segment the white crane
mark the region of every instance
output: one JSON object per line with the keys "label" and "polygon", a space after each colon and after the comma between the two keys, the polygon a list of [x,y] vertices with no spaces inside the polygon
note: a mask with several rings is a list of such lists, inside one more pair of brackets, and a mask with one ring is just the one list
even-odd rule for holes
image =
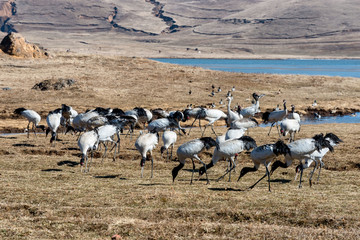
{"label": "white crane", "polygon": [[221,159],[228,159],[230,167],[227,170],[224,175],[217,179],[217,181],[221,179],[227,174],[229,173],[229,180],[230,182],[231,175],[230,175],[232,170],[236,167],[235,158],[240,153],[245,150],[249,150],[256,147],[256,141],[252,138],[248,136],[242,136],[242,137],[235,139],[230,139],[220,143],[219,147],[215,148],[211,162],[205,166],[201,167],[199,170],[199,176],[203,175],[207,170],[211,168]]}
{"label": "white crane", "polygon": [[246,130],[247,129],[241,129],[243,128],[237,129],[233,129],[229,128],[225,134],[218,136],[217,135],[216,142],[219,144],[228,140],[242,137],[245,134]]}
{"label": "white crane", "polygon": [[153,114],[148,109],[136,107],[133,109],[125,112],[125,115],[130,116],[135,116],[137,120],[137,123],[142,124],[145,129],[145,124],[150,122],[152,120],[153,116]]}
{"label": "white crane", "polygon": [[177,138],[177,134],[173,131],[164,131],[163,136],[162,134],[162,139],[164,144],[161,148],[161,153],[162,155],[165,150],[167,151],[167,156],[166,158],[168,161],[169,157],[169,150],[168,150],[171,145],[171,149],[170,160],[172,159],[172,155],[175,142],[176,144]]}
{"label": "white crane", "polygon": [[240,114],[245,118],[253,117],[256,113],[260,112],[259,99],[266,95],[264,94],[258,95],[255,93],[252,94],[252,95],[255,101],[255,103],[248,107],[241,109]]}
{"label": "white crane", "polygon": [[268,184],[269,190],[271,193],[270,182],[270,174],[268,168],[274,158],[280,155],[283,155],[290,154],[290,150],[289,148],[283,141],[279,140],[274,144],[268,144],[257,147],[251,152],[250,156],[254,164],[254,167],[245,167],[241,170],[240,175],[238,179],[238,181],[246,174],[249,172],[254,172],[258,170],[261,164],[265,165],[266,170],[266,174],[256,182],[250,187],[251,189],[255,187],[261,180],[267,176],[268,176]]}
{"label": "white crane", "polygon": [[271,126],[268,135],[270,135],[271,130],[275,123],[280,137],[280,134],[278,126],[278,121],[281,121],[288,113],[288,111],[286,107],[286,100],[283,100],[283,104],[284,108],[283,110],[274,111],[270,112],[265,112],[262,117],[263,120],[265,124],[267,123],[271,123]]}
{"label": "white crane", "polygon": [[[279,161],[274,162],[271,169],[271,175],[278,167],[287,168],[291,165],[293,160],[296,159],[300,160],[300,161],[309,157],[315,151],[321,151],[322,148],[329,148],[330,151],[333,151],[333,148],[328,140],[325,139],[323,134],[319,134],[311,138],[300,139],[293,142],[289,144],[288,145],[291,154],[287,154],[285,157],[285,163],[282,162],[278,160]],[[299,187],[300,188],[302,187],[301,184],[303,169],[301,168]],[[311,183],[310,181],[310,185],[311,187]]]}
{"label": "white crane", "polygon": [[72,107],[65,104],[62,104],[62,116],[65,118],[66,122],[66,127],[73,124],[72,123],[72,122],[74,118],[78,115],[78,112],[72,108]]}
{"label": "white crane", "polygon": [[290,119],[294,119],[298,121],[300,124],[301,119],[299,114],[295,112],[295,106],[293,105],[291,105],[291,111],[292,112],[288,113],[287,118]]}
{"label": "white crane", "polygon": [[60,125],[62,116],[62,112],[61,108],[59,108],[53,111],[50,111],[48,115],[47,116],[46,120],[48,127],[46,131],[46,137],[51,130],[51,136],[50,143],[53,143],[54,141],[54,146],[55,146],[57,134],[57,131]]}
{"label": "white crane", "polygon": [[[80,149],[81,154],[80,166],[81,164],[81,171],[83,171],[83,166],[85,161],[85,167],[84,172],[89,172],[90,168],[90,166],[93,156],[93,151],[96,150],[99,142],[99,136],[96,129],[83,133],[80,137],[78,141],[78,145]],[[87,153],[89,149],[91,152],[91,158],[89,164],[88,162],[88,158]]]}
{"label": "white crane", "polygon": [[[206,149],[207,150],[211,148],[211,147],[218,146],[218,145],[215,140],[209,137],[202,137],[202,138],[189,141],[181,145],[177,150],[177,156],[179,163],[179,165],[173,168],[172,173],[174,183],[176,176],[177,176],[179,171],[184,167],[186,158],[190,158],[192,160],[193,168],[190,185],[191,184],[192,184],[194,172],[195,172],[195,167],[194,158],[198,160],[199,162],[205,166],[207,165],[199,158],[198,154],[205,150]],[[207,179],[207,183],[209,183],[208,177]]]}
{"label": "white crane", "polygon": [[[194,123],[198,118],[199,120],[199,125],[200,123],[200,119],[203,119],[208,121],[208,124],[205,125],[203,130],[202,135],[203,136],[207,127],[210,126],[214,134],[217,136],[216,132],[214,130],[213,126],[214,122],[215,122],[221,119],[227,120],[227,115],[222,111],[217,109],[195,108],[196,109],[192,109],[189,111],[185,110],[184,115],[185,119],[189,119],[188,118],[190,115],[191,117],[190,112],[196,112],[196,116],[194,121],[192,125],[190,126],[192,127]],[[195,110],[196,111],[191,111],[191,110]],[[189,132],[190,134],[190,129]]]}
{"label": "white crane", "polygon": [[280,130],[281,134],[285,137],[289,132],[290,136],[289,141],[290,142],[294,141],[295,137],[295,133],[299,132],[301,127],[299,121],[295,119],[291,119],[285,118],[280,123]]}
{"label": "white crane", "polygon": [[231,102],[233,98],[232,96],[228,97],[227,98],[228,103],[227,108],[227,124],[229,127],[232,122],[243,118],[244,117],[240,114],[231,110]]}
{"label": "white crane", "polygon": [[16,114],[21,115],[26,118],[29,122],[27,128],[27,136],[29,139],[29,133],[30,131],[29,126],[30,128],[30,123],[32,123],[32,129],[34,132],[36,138],[36,128],[39,128],[45,131],[45,126],[43,125],[37,125],[39,124],[41,120],[41,116],[36,112],[34,110],[30,110],[23,108],[18,108],[13,112]]}
{"label": "white crane", "polygon": [[258,126],[258,123],[256,119],[252,118],[244,118],[234,121],[230,124],[230,128],[235,129],[244,129],[253,128]]}
{"label": "white crane", "polygon": [[240,138],[245,135],[246,129],[243,128],[235,129],[230,128],[230,130],[229,128],[225,134],[225,140],[234,139],[236,138]]}
{"label": "white crane", "polygon": [[142,158],[140,163],[141,169],[141,177],[143,177],[144,166],[145,164],[147,153],[149,152],[151,159],[151,179],[153,176],[153,158],[152,151],[156,146],[158,144],[159,136],[157,132],[151,132],[147,133],[141,133],[141,134],[137,139],[135,143],[136,150],[137,149],[140,153]]}
{"label": "white crane", "polygon": [[178,111],[170,115],[166,118],[162,118],[151,121],[148,125],[147,128],[149,132],[158,131],[156,132],[163,131],[164,131],[169,128],[176,128],[180,130],[185,134],[187,134],[186,133],[185,129],[180,126],[180,122],[183,118],[183,113],[179,111]]}
{"label": "white crane", "polygon": [[[102,159],[106,156],[107,148],[106,142],[110,142],[114,144],[113,148],[115,148],[113,157],[113,161],[115,161],[116,153],[116,148],[119,143],[120,145],[120,138],[119,134],[120,130],[116,125],[108,124],[103,126],[102,126],[97,129],[98,130],[99,142],[103,144],[105,149]],[[114,136],[115,134],[118,138],[117,142],[116,140],[115,142],[112,137]]]}
{"label": "white crane", "polygon": [[[319,179],[321,170],[324,164],[322,160],[325,155],[327,154],[330,149],[326,147],[324,148],[323,148],[319,151],[315,151],[309,156],[306,157],[304,163],[300,163],[296,168],[296,172],[295,181],[297,178],[297,176],[299,172],[303,169],[309,168],[313,161],[315,164],[313,170],[310,174],[309,181],[311,187],[311,180],[314,173],[318,165],[319,165],[319,171],[317,181],[318,183]],[[339,137],[332,133],[328,133],[323,137],[327,140],[328,140],[331,146],[334,147],[340,143],[343,142]]]}

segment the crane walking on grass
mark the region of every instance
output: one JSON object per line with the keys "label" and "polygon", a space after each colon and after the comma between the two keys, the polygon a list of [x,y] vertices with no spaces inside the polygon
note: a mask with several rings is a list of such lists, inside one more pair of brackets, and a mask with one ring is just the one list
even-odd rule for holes
{"label": "crane walking on grass", "polygon": [[53,111],[50,111],[46,119],[46,120],[48,127],[46,130],[46,137],[50,131],[51,132],[51,136],[50,143],[54,143],[54,147],[55,146],[57,135],[57,131],[61,123],[62,113],[62,109],[59,108]]}
{"label": "crane walking on grass", "polygon": [[41,116],[38,113],[33,110],[29,110],[24,108],[18,108],[13,112],[16,114],[21,115],[26,118],[29,122],[27,128],[27,136],[29,139],[29,133],[30,131],[29,126],[30,128],[30,123],[32,123],[32,129],[34,132],[36,138],[36,128],[38,128],[42,130],[43,131],[45,131],[45,126],[43,125],[37,125],[39,124],[41,120]]}
{"label": "crane walking on grass", "polygon": [[224,159],[229,159],[230,166],[227,170],[224,175],[217,179],[217,181],[218,181],[224,177],[225,177],[225,175],[229,173],[229,182],[231,177],[231,172],[234,168],[235,170],[236,164],[234,158],[240,153],[245,150],[249,150],[256,147],[256,141],[252,138],[248,136],[242,136],[242,137],[235,139],[226,140],[226,141],[220,143],[218,147],[214,149],[214,151],[212,159],[210,163],[204,166],[199,169],[199,176],[203,175],[207,170],[211,168],[221,159],[226,158]]}
{"label": "crane walking on grass", "polygon": [[[279,160],[275,162],[272,166],[271,170],[271,174],[279,167],[284,168],[288,168],[292,163],[294,159],[302,160],[307,158],[316,151],[320,152],[324,148],[328,148],[332,153],[333,148],[328,140],[325,139],[323,134],[319,134],[311,138],[300,139],[288,144],[290,150],[290,154],[285,155],[285,164]],[[300,167],[300,175],[299,188],[302,188],[301,184],[303,169],[304,168]],[[310,186],[312,185],[310,178],[309,180]]]}
{"label": "crane walking on grass", "polygon": [[[314,173],[318,165],[319,165],[319,171],[318,175],[317,182],[319,181],[320,175],[321,170],[324,165],[323,161],[322,160],[324,156],[328,153],[330,149],[326,147],[325,147],[318,151],[314,151],[313,153],[306,157],[304,163],[300,163],[296,168],[296,174],[295,179],[296,181],[299,171],[300,173],[302,168],[303,169],[309,168],[313,161],[315,164],[313,170],[310,174],[309,179],[309,183],[311,183],[311,180]],[[329,141],[330,145],[334,147],[340,143],[343,142],[339,137],[332,133],[327,133],[324,138]]]}
{"label": "crane walking on grass", "polygon": [[152,132],[146,133],[141,133],[141,134],[137,139],[135,143],[136,150],[137,149],[140,153],[142,158],[140,163],[141,169],[141,179],[143,176],[144,166],[146,160],[147,152],[149,152],[151,159],[151,179],[153,176],[153,164],[154,160],[153,158],[152,151],[156,146],[158,144],[159,136],[158,132],[155,130]]}
{"label": "crane walking on grass", "polygon": [[[111,149],[114,149],[113,161],[115,161],[117,145],[120,144],[120,131],[119,127],[116,126],[111,124],[107,124],[98,128],[99,143],[101,143],[103,144],[105,149],[102,157],[102,161],[106,155],[107,149],[107,147],[106,142],[110,142],[114,144],[113,148]],[[117,141],[114,141],[112,137],[115,135],[117,135]]]}
{"label": "crane walking on grass", "polygon": [[[204,165],[204,166],[206,170],[206,164],[199,158],[198,154],[205,150],[206,149],[207,150],[214,146],[218,147],[218,145],[215,140],[210,137],[202,137],[202,138],[189,141],[181,145],[177,150],[177,156],[179,163],[179,165],[173,168],[172,173],[174,183],[176,176],[177,176],[179,171],[184,167],[186,158],[190,158],[192,160],[193,168],[190,184],[192,184],[193,180],[193,176],[195,171],[195,167],[194,158],[198,160],[200,163]],[[207,179],[207,183],[209,183],[208,177]],[[207,178],[207,173],[206,176]]]}
{"label": "crane walking on grass", "polygon": [[174,145],[176,143],[177,139],[177,134],[173,131],[164,131],[163,136],[162,134],[162,139],[164,144],[161,148],[161,153],[162,155],[165,150],[167,151],[167,156],[166,158],[168,161],[169,157],[169,150],[168,150],[171,145],[171,149],[170,160],[172,160],[172,157]]}
{"label": "crane walking on grass", "polygon": [[270,192],[271,192],[270,183],[270,174],[268,168],[274,158],[279,155],[283,155],[290,154],[290,150],[289,148],[283,141],[279,140],[274,144],[268,144],[257,147],[251,152],[250,156],[254,164],[254,167],[245,167],[241,170],[240,175],[238,179],[238,181],[246,174],[249,172],[256,172],[262,163],[265,166],[266,170],[266,174],[251,186],[250,189],[254,188],[259,182],[267,176],[268,176],[268,187]]}
{"label": "crane walking on grass", "polygon": [[271,130],[274,125],[276,124],[279,136],[280,138],[280,132],[278,126],[278,121],[281,121],[288,113],[288,111],[286,107],[286,100],[283,100],[283,104],[284,108],[283,110],[278,110],[270,112],[265,112],[262,117],[263,120],[265,124],[267,123],[271,123],[271,126],[268,135],[270,135]]}
{"label": "crane walking on grass", "polygon": [[[90,131],[83,133],[80,137],[78,141],[78,145],[80,149],[81,154],[80,166],[81,164],[81,171],[83,171],[84,163],[85,161],[85,167],[84,172],[89,172],[90,168],[90,165],[92,161],[93,155],[93,151],[96,150],[99,142],[99,137],[97,129],[95,129]],[[89,164],[88,162],[88,158],[87,153],[89,149],[91,152],[91,158]]]}

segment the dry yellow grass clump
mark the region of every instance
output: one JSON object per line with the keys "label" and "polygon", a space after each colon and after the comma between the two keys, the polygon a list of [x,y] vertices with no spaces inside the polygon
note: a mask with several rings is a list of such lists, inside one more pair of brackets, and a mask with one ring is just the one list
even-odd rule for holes
{"label": "dry yellow grass clump", "polygon": [[[271,178],[272,192],[268,192],[265,179],[252,190],[247,189],[266,172],[262,165],[257,173],[250,173],[236,183],[241,167],[253,165],[247,153],[241,153],[238,158],[236,173],[232,174],[232,181],[215,181],[226,170],[226,161],[221,161],[209,171],[210,185],[202,178],[190,185],[192,166],[189,160],[173,184],[170,172],[179,162],[165,160],[160,154],[160,142],[155,151],[154,178],[150,179],[150,162],[146,162],[144,178],[140,178],[140,155],[133,146],[139,131],[137,129],[132,139],[121,135],[121,150],[114,163],[111,152],[101,163],[101,150],[97,150],[89,174],[80,173],[79,159],[80,152],[77,146],[76,136],[59,134],[60,139],[55,147],[50,146],[48,139],[41,133],[36,139],[32,133],[28,139],[25,135],[1,135],[0,156],[0,239],[109,239],[116,233],[124,239],[335,239],[360,239],[360,213],[359,200],[360,192],[360,177],[358,156],[360,152],[359,139],[360,129],[358,124],[327,124],[322,125],[304,125],[296,138],[310,137],[319,133],[333,132],[344,141],[324,158],[325,168],[322,172],[319,183],[310,188],[308,182],[309,169],[305,170],[303,188],[298,189],[298,182],[294,181],[296,161],[290,168],[277,170]],[[206,105],[217,100],[222,96],[209,97],[212,83],[223,88],[223,96],[234,85],[237,89],[234,93],[234,99],[244,106],[251,105],[248,99],[253,91],[267,94],[260,102],[262,110],[271,109],[285,99],[304,113],[316,97],[319,104],[318,109],[344,111],[359,109],[359,87],[356,78],[289,76],[227,73],[156,63],[145,59],[118,57],[86,56],[61,54],[45,60],[16,60],[6,57],[0,58],[0,87],[10,87],[9,91],[2,91],[0,131],[23,131],[27,124],[26,120],[12,114],[14,108],[22,107],[33,109],[41,113],[44,125],[47,113],[65,103],[81,112],[88,108],[100,107],[117,107],[127,110],[137,106],[152,108],[184,109],[187,104]],[[62,90],[39,91],[30,89],[44,79],[75,79],[77,84]],[[249,135],[255,139],[258,145],[275,142],[278,138],[275,131],[267,137],[268,128],[250,129]],[[183,143],[200,136],[200,129],[196,128],[191,131],[191,135],[179,137],[174,150]],[[206,163],[210,162],[213,149],[199,155]],[[214,128],[219,135],[227,131],[222,125]],[[216,137],[208,131],[205,135]],[[188,94],[190,88],[193,94]]]}

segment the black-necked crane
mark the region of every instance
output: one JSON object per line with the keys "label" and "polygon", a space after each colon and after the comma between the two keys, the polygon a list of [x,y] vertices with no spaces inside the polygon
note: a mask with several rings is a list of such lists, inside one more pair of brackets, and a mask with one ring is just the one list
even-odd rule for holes
{"label": "black-necked crane", "polygon": [[[113,149],[114,147],[115,151],[114,149],[113,161],[115,161],[116,153],[116,149],[117,145],[120,144],[120,129],[118,126],[110,124],[107,124],[102,126],[97,129],[99,138],[99,143],[101,143],[103,144],[105,149],[102,157],[102,161],[106,155],[107,149],[107,147],[106,142],[110,142],[114,144]],[[115,135],[118,137],[117,141],[114,141],[113,136]]]}
{"label": "black-necked crane", "polygon": [[229,128],[225,134],[218,136],[217,135],[216,142],[219,144],[226,141],[230,139],[240,138],[241,137],[245,134],[246,130],[247,129],[233,129]]}
{"label": "black-necked crane", "polygon": [[16,114],[22,115],[24,117],[29,121],[27,128],[27,136],[29,139],[29,133],[30,131],[29,126],[30,128],[30,123],[32,123],[32,130],[34,131],[35,137],[36,135],[36,128],[43,129],[41,130],[45,131],[45,126],[43,125],[37,125],[39,124],[41,120],[41,116],[36,112],[33,110],[31,110],[23,108],[18,108],[13,112]]}
{"label": "black-necked crane", "polygon": [[[177,177],[179,171],[184,167],[186,158],[190,158],[192,160],[193,168],[190,184],[192,184],[194,172],[195,172],[195,167],[194,158],[198,160],[199,162],[205,166],[207,165],[199,158],[198,154],[205,150],[206,149],[207,150],[211,148],[212,147],[217,146],[218,148],[218,145],[215,140],[209,137],[202,137],[202,138],[189,141],[181,145],[177,150],[177,156],[179,163],[179,165],[173,168],[172,173],[173,178],[173,182],[174,182],[176,177]],[[209,183],[208,177],[207,179],[207,183]]]}
{"label": "black-necked crane", "polygon": [[[295,181],[297,178],[297,176],[300,171],[301,173],[301,169],[305,169],[310,167],[310,165],[314,162],[315,164],[313,170],[310,174],[309,178],[309,182],[311,185],[312,181],[311,180],[314,173],[318,165],[319,165],[319,171],[317,181],[318,182],[320,177],[320,173],[322,168],[324,164],[322,160],[324,156],[328,153],[330,149],[326,147],[325,147],[318,151],[314,151],[313,153],[306,157],[304,163],[300,163],[296,168],[296,172]],[[340,143],[343,142],[339,137],[332,133],[328,133],[323,137],[327,140],[328,140],[331,146],[334,147]]]}
{"label": "black-necked crane", "polygon": [[143,172],[148,151],[149,152],[151,159],[151,179],[153,176],[153,164],[154,160],[153,158],[152,151],[156,146],[158,143],[159,137],[158,132],[154,131],[154,132],[145,133],[141,133],[139,137],[137,139],[135,143],[135,146],[141,155],[141,159],[140,163],[141,169],[141,177],[143,177]]}
{"label": "black-necked crane", "polygon": [[65,104],[62,104],[62,115],[65,119],[66,121],[66,125],[65,125],[66,127],[73,124],[72,123],[72,122],[74,118],[78,115],[78,112],[72,108],[72,107]]}
{"label": "black-necked crane", "polygon": [[252,95],[255,101],[251,106],[244,108],[240,110],[240,114],[245,118],[253,117],[256,113],[260,112],[260,104],[259,100],[264,96],[266,95],[264,94],[259,95],[255,93],[252,94]]}
{"label": "black-necked crane", "polygon": [[262,163],[265,166],[266,170],[266,174],[256,182],[250,187],[251,189],[255,187],[261,180],[267,176],[268,176],[268,185],[269,191],[271,191],[270,184],[270,173],[268,169],[268,168],[272,161],[276,156],[290,154],[290,150],[289,148],[283,141],[279,140],[274,144],[267,144],[257,147],[251,152],[250,156],[254,164],[254,167],[245,167],[241,170],[240,175],[238,179],[238,181],[246,174],[249,172],[256,172]]}
{"label": "black-necked crane", "polygon": [[153,116],[152,112],[147,109],[138,107],[136,107],[133,109],[125,112],[125,115],[130,116],[135,116],[137,119],[137,123],[142,124],[145,129],[145,124],[151,122]]}
{"label": "black-necked crane", "polygon": [[180,126],[180,121],[182,121],[184,120],[184,116],[182,112],[178,111],[175,112],[170,114],[169,115],[169,116],[165,118],[160,118],[152,121],[148,124],[147,128],[149,132],[155,131],[160,132],[160,131],[164,131],[167,129],[172,128],[177,129],[185,134],[186,134],[186,132],[184,128]]}
{"label": "black-necked crane", "polygon": [[162,155],[165,150],[167,151],[167,155],[166,160],[170,159],[169,158],[169,147],[171,147],[170,160],[172,160],[172,157],[174,145],[176,143],[177,139],[177,134],[173,131],[171,131],[167,130],[169,131],[164,131],[163,136],[162,134],[163,145],[160,150]]}
{"label": "black-necked crane", "polygon": [[48,115],[47,116],[46,120],[48,127],[48,128],[46,131],[46,136],[51,130],[51,136],[50,143],[54,143],[54,147],[55,146],[57,134],[57,131],[60,125],[62,116],[62,109],[60,108],[57,109],[53,111],[50,111]]}
{"label": "black-necked crane", "polygon": [[[190,126],[192,127],[196,120],[199,119],[199,125],[200,123],[200,119],[203,119],[208,121],[208,122],[204,127],[204,131],[203,129],[202,136],[203,136],[207,127],[210,126],[214,134],[217,136],[216,132],[214,131],[213,124],[217,121],[221,119],[225,120],[226,121],[227,120],[227,116],[223,111],[216,109],[197,108],[189,110],[190,109],[188,109],[184,111],[184,116],[186,120],[187,118],[188,120],[189,116],[194,116],[190,114],[192,113],[196,113],[196,116],[194,121],[192,125]],[[190,129],[189,132],[190,134]]]}
{"label": "black-necked crane", "polygon": [[258,126],[258,123],[256,119],[252,118],[244,118],[234,121],[230,124],[230,128],[235,129],[246,129],[253,128]]}
{"label": "black-necked crane", "polygon": [[271,130],[274,125],[276,124],[279,136],[280,138],[280,132],[278,126],[278,121],[280,121],[284,118],[285,118],[288,113],[288,111],[286,107],[286,100],[283,100],[283,104],[284,108],[283,110],[274,111],[270,112],[265,112],[262,117],[263,120],[265,124],[267,123],[271,123],[271,126],[268,135],[270,135]]}
{"label": "black-necked crane", "polygon": [[229,173],[229,182],[231,175],[231,171],[236,167],[235,158],[238,154],[245,150],[249,150],[256,147],[256,141],[252,138],[248,136],[242,136],[242,137],[235,139],[230,139],[220,143],[218,147],[214,149],[214,151],[212,159],[210,163],[204,166],[199,169],[199,176],[203,175],[207,170],[211,168],[221,159],[228,159],[230,164],[229,163],[230,167],[227,170],[224,175],[217,179],[218,180],[222,179],[225,175]]}
{"label": "black-necked crane", "polygon": [[227,108],[227,124],[229,127],[231,123],[238,120],[243,118],[243,116],[237,112],[232,111],[231,108],[231,102],[233,98],[232,96],[228,97],[227,98],[228,103]]}
{"label": "black-necked crane", "polygon": [[[314,152],[317,151],[321,151],[322,148],[329,148],[330,151],[333,151],[333,148],[328,140],[325,139],[323,134],[319,134],[311,138],[300,139],[295,141],[288,144],[289,150],[290,148],[290,154],[285,155],[285,163],[279,160],[275,162],[274,163],[271,168],[271,174],[279,167],[283,168],[287,168],[291,165],[293,160],[296,159],[300,160],[300,162],[304,159],[305,159],[309,156]],[[300,171],[300,177],[299,188],[301,188],[301,182],[302,178],[303,168],[301,168]],[[311,178],[310,180],[310,187],[311,185]]]}
{"label": "black-necked crane", "polygon": [[[83,133],[80,137],[78,141],[78,145],[80,149],[81,154],[80,166],[81,164],[81,171],[83,171],[84,163],[85,161],[85,167],[84,172],[89,172],[90,168],[90,165],[92,161],[93,155],[93,151],[96,150],[99,142],[99,137],[98,133],[96,129]],[[91,158],[89,164],[88,162],[88,158],[87,153],[89,149],[91,152]]]}
{"label": "black-necked crane", "polygon": [[289,135],[290,133],[289,142],[291,142],[295,140],[295,133],[299,132],[301,127],[299,121],[295,119],[291,119],[285,118],[280,123],[280,130],[281,134],[285,137],[288,133]]}
{"label": "black-necked crane", "polygon": [[300,124],[301,119],[299,114],[295,112],[295,106],[293,105],[291,105],[291,112],[289,113],[288,114],[286,118],[290,119],[294,119],[298,121]]}

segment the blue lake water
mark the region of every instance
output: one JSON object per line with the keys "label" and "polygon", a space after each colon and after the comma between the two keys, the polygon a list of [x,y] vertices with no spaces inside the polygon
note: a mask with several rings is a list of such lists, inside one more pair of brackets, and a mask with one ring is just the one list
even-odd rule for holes
{"label": "blue lake water", "polygon": [[162,62],[183,65],[201,67],[205,69],[233,72],[256,73],[283,74],[319,75],[328,76],[356,77],[360,78],[360,60],[356,59],[341,59],[337,60],[321,59],[295,59],[273,60],[233,59],[181,59],[159,58],[155,58],[151,60]]}

